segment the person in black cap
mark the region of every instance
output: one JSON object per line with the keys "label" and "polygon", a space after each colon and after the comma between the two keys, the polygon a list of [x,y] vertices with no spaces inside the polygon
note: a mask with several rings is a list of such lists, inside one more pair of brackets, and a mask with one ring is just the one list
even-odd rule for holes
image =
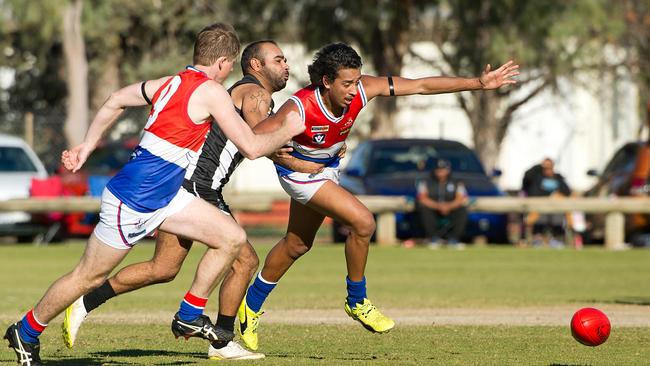
{"label": "person in black cap", "polygon": [[451,165],[449,161],[444,159],[437,159],[428,179],[419,182],[417,188],[417,195],[416,208],[427,237],[430,241],[429,245],[433,249],[439,247],[441,239],[446,239],[449,246],[460,249],[464,247],[460,240],[465,229],[468,213],[465,205],[467,201],[467,193],[463,183],[451,177]]}

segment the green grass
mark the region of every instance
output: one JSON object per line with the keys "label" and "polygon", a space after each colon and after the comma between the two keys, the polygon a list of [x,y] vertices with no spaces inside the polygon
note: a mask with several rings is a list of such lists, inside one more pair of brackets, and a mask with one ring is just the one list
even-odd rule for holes
{"label": "green grass", "polygon": [[[650,310],[650,250],[612,252],[591,248],[579,252],[569,250],[519,249],[500,247],[471,248],[464,251],[372,247],[367,270],[369,296],[382,308],[403,309],[430,309],[453,308],[476,309],[569,306],[627,303]],[[305,364],[331,365],[346,364],[397,365],[407,364],[460,365],[646,365],[650,357],[650,328],[618,327],[614,323],[611,339],[597,349],[583,346],[572,340],[568,327],[554,326],[479,326],[399,325],[395,331],[383,336],[369,334],[356,323],[345,324],[309,325],[262,324],[261,343],[267,359],[257,363],[266,365]],[[42,355],[49,365],[168,365],[209,364],[204,360],[207,344],[199,340],[177,341],[172,337],[165,322],[141,325],[89,322],[82,330],[82,336],[75,350],[70,351],[61,346],[58,317],[44,334]],[[0,246],[0,317],[3,327],[34,305],[51,281],[73,268],[84,246],[73,243],[44,247],[20,246]],[[317,246],[291,269],[265,304],[265,309],[340,309],[345,295],[343,246]],[[168,284],[154,286],[111,300],[99,311],[108,313],[159,312],[173,314],[191,282],[194,270],[203,249],[197,244],[176,280]],[[125,263],[149,259],[154,249],[151,244],[144,243],[135,248]],[[11,364],[13,357],[8,348],[0,348],[0,364]],[[262,259],[270,248],[271,242],[256,246]],[[214,295],[206,311],[212,316],[217,310]]]}

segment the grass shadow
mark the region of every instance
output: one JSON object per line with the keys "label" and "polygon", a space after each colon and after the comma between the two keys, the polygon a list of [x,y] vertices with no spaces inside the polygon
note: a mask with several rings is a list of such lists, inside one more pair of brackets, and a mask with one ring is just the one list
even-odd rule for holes
{"label": "grass shadow", "polygon": [[650,306],[650,297],[627,296],[629,297],[623,297],[617,298],[613,300],[587,299],[583,300],[572,300],[572,302],[585,303],[583,302],[599,303],[614,304],[631,305],[646,306]]}
{"label": "grass shadow", "polygon": [[105,366],[129,365],[126,363],[107,363],[106,361],[99,358],[94,357],[92,358],[76,358],[54,359],[49,358],[43,360],[45,365],[52,366],[100,366],[107,365]]}
{"label": "grass shadow", "polygon": [[267,353],[266,356],[269,357],[286,358],[297,359],[320,360],[328,360],[351,361],[370,361],[377,360],[379,356],[370,355],[366,356],[354,355],[350,355],[348,356],[342,355],[339,357],[312,356],[291,354],[287,353]]}
{"label": "grass shadow", "polygon": [[646,306],[650,306],[650,297],[622,297],[624,298],[615,299],[613,302],[617,304],[626,304],[635,305]]}
{"label": "grass shadow", "polygon": [[[197,360],[192,360],[195,358],[205,359],[205,354],[196,352],[181,352],[165,350],[129,349],[122,349],[118,350],[94,352],[90,354],[93,356],[109,359],[119,357],[134,359],[137,359],[132,363],[115,361],[99,363],[95,365],[107,366],[130,365],[139,365],[143,363],[137,360],[140,357],[180,357],[186,359],[184,361],[156,362],[156,365],[163,366],[186,365],[195,364]],[[68,366],[68,364],[63,364],[60,366]]]}
{"label": "grass shadow", "polygon": [[92,356],[107,357],[179,357],[177,356],[188,357],[205,358],[205,354],[196,352],[183,352],[164,350],[148,349],[122,349],[120,350],[104,351],[100,351],[91,353]]}

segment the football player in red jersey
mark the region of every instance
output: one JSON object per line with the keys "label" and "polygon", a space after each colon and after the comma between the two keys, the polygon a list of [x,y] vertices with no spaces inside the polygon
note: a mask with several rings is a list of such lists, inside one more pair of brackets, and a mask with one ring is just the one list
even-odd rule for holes
{"label": "football player in red jersey", "polygon": [[[492,89],[515,83],[514,77],[519,74],[517,65],[510,61],[492,71],[489,63],[480,76],[472,78],[448,77],[429,77],[414,79],[387,76],[379,77],[361,74],[361,59],[354,49],[343,43],[326,45],[316,53],[312,64],[308,68],[311,85],[297,92],[278,111],[279,117],[292,111],[298,111],[307,128],[303,133],[293,138],[291,145],[294,149],[292,157],[276,158],[275,162],[281,185],[291,197],[290,215],[286,236],[277,243],[267,255],[264,266],[247,292],[238,312],[242,340],[250,349],[258,349],[257,328],[263,302],[292,264],[312,247],[315,236],[326,215],[351,228],[345,244],[345,252],[347,267],[347,297],[344,307],[347,314],[370,331],[380,333],[387,332],[395,326],[393,320],[379,312],[367,298],[365,272],[370,239],[375,230],[374,216],[356,197],[338,185],[339,165],[338,151],[347,137],[357,115],[367,102],[378,96],[386,97],[419,94],[426,95],[473,90]],[[325,164],[325,168],[318,174],[299,173],[289,168],[291,159],[307,160]]]}

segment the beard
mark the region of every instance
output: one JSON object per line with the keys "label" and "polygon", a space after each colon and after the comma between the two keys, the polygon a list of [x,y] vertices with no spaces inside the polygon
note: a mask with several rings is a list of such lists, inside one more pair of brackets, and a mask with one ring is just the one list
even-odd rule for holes
{"label": "beard", "polygon": [[271,79],[270,80],[274,91],[279,91],[285,88],[286,86],[287,81],[283,76],[279,76],[281,77],[278,77]]}
{"label": "beard", "polygon": [[283,72],[282,74],[274,74],[270,72],[266,71],[268,72],[264,72],[264,75],[271,84],[272,87],[274,92],[280,91],[286,87],[287,80],[285,80]]}

